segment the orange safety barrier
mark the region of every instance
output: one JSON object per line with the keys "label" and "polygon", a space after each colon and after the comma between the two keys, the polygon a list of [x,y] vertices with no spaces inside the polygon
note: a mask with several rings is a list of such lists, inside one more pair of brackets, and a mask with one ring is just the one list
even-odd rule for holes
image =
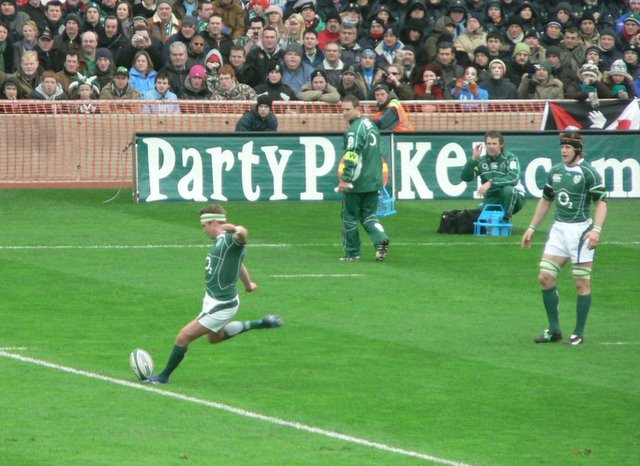
{"label": "orange safety barrier", "polygon": [[[18,101],[0,101],[0,138],[2,145],[0,156],[0,187],[104,187],[131,186],[132,174],[132,151],[127,149],[136,132],[213,133],[233,133],[237,121],[243,113],[252,107],[252,102],[180,101],[161,102],[141,101],[90,101],[90,108],[78,101],[61,101],[55,102],[22,100]],[[449,101],[411,101],[402,103],[417,131],[436,131],[537,130],[541,124],[545,101],[487,101],[480,103]],[[344,131],[347,127],[340,114],[340,106],[321,103],[297,102],[274,102],[273,109],[279,120],[279,132],[323,133]],[[369,116],[376,112],[375,102],[363,102],[363,112]]]}

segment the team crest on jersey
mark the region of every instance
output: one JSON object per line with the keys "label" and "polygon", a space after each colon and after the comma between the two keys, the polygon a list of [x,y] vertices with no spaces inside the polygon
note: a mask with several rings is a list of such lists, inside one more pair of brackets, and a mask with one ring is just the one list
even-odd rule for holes
{"label": "team crest on jersey", "polygon": [[488,170],[488,164],[486,163],[482,163],[481,167],[483,171],[484,170]]}
{"label": "team crest on jersey", "polygon": [[491,162],[493,163],[489,163],[491,164],[489,165],[492,170],[497,170],[498,168],[498,164],[494,162]]}
{"label": "team crest on jersey", "polygon": [[552,180],[554,182],[560,182],[562,178],[562,175],[557,173],[553,175]]}
{"label": "team crest on jersey", "polygon": [[580,174],[576,174],[578,175],[574,175],[573,180],[574,184],[578,184],[581,180],[582,179],[582,175]]}

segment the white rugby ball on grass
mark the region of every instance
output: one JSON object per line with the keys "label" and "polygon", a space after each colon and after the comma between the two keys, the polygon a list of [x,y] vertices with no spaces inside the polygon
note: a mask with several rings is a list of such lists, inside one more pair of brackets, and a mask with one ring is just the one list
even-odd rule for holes
{"label": "white rugby ball on grass", "polygon": [[139,381],[143,381],[149,378],[153,374],[154,366],[153,360],[149,353],[142,349],[137,348],[132,351],[130,355],[130,365],[134,374]]}

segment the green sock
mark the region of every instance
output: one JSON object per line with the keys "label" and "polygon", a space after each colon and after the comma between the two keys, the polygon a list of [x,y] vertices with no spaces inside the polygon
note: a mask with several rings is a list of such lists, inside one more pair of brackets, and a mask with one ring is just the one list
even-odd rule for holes
{"label": "green sock", "polygon": [[552,333],[561,333],[560,327],[559,316],[559,294],[556,287],[547,290],[543,290],[543,301],[547,315],[549,323],[549,328]]}
{"label": "green sock", "polygon": [[590,308],[591,302],[591,294],[587,295],[578,295],[577,300],[577,312],[576,327],[573,333],[582,337],[584,335],[584,331],[586,324]]}
{"label": "green sock", "polygon": [[171,374],[178,366],[184,358],[187,351],[188,347],[182,347],[175,344],[170,356],[166,366],[163,370],[159,375],[168,379]]}

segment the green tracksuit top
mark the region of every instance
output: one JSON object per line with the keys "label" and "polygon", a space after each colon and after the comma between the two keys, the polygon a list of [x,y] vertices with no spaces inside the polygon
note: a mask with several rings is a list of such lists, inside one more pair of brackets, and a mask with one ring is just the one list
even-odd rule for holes
{"label": "green tracksuit top", "polygon": [[499,196],[502,187],[509,185],[515,186],[519,183],[520,177],[520,166],[517,158],[512,152],[504,152],[495,158],[488,155],[481,156],[476,160],[471,159],[467,161],[461,173],[461,180],[468,182],[472,181],[479,175],[483,184],[489,180],[493,181],[491,187],[487,193],[486,197]]}
{"label": "green tracksuit top", "polygon": [[382,158],[379,147],[380,137],[379,129],[369,118],[361,117],[352,121],[344,137],[345,153],[343,157],[344,167],[342,173],[342,180],[353,184],[353,188],[348,192],[357,193],[373,192],[382,189]]}

